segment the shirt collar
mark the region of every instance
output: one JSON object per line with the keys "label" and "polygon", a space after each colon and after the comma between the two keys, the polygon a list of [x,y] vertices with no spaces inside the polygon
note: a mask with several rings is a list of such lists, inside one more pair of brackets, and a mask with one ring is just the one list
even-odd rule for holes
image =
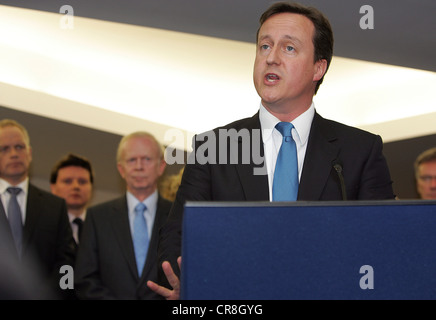
{"label": "shirt collar", "polygon": [[[158,197],[158,193],[157,188],[150,196],[143,201],[142,201],[146,206],[148,211],[152,212],[152,213],[156,211],[157,201]],[[127,197],[128,207],[130,212],[134,212],[134,210],[137,205],[140,201],[129,191],[127,191]]]}
{"label": "shirt collar", "polygon": [[[300,144],[304,144],[307,142],[309,135],[312,122],[314,117],[315,111],[315,106],[313,102],[312,103],[308,110],[307,110],[295,119],[292,122],[300,140]],[[263,141],[265,143],[270,139],[273,131],[276,125],[280,120],[267,111],[265,107],[260,103],[259,116],[261,125]]]}
{"label": "shirt collar", "polygon": [[16,186],[12,186],[10,183],[5,180],[1,178],[0,179],[0,194],[3,194],[8,191],[7,190],[8,187],[18,187],[22,189],[23,194],[27,195],[28,194],[28,190],[29,178],[27,177],[26,179],[17,185]]}
{"label": "shirt collar", "polygon": [[83,222],[85,220],[86,216],[86,210],[83,212],[78,216],[71,214],[73,213],[68,212],[69,220],[71,222],[75,220],[76,218],[80,218]]}

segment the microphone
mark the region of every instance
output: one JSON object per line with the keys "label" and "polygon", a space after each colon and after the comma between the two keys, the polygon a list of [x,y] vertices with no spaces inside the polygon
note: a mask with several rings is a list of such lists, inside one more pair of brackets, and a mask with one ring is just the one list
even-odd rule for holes
{"label": "microphone", "polygon": [[342,196],[342,200],[346,201],[347,199],[346,193],[345,182],[342,173],[343,170],[342,166],[337,159],[333,161],[333,167],[337,173],[339,178],[341,188]]}

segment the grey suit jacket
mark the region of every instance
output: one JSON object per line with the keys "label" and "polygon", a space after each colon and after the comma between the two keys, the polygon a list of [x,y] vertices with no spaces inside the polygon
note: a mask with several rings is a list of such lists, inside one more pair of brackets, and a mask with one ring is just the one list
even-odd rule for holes
{"label": "grey suit jacket", "polygon": [[[64,200],[34,186],[29,183],[26,213],[26,218],[23,230],[23,250],[21,259],[21,263],[25,266],[34,270],[40,281],[37,290],[41,292],[45,291],[41,297],[63,298],[70,298],[72,294],[65,290],[61,290],[59,284],[60,278],[64,275],[60,272],[60,268],[64,265],[74,266],[76,248],[68,218],[66,205]],[[8,249],[10,259],[16,259],[17,255],[12,236],[3,206],[0,206],[0,223],[4,244]]]}
{"label": "grey suit jacket", "polygon": [[[184,205],[186,201],[269,201],[268,174],[254,174],[254,169],[263,167],[265,163],[259,163],[256,156],[257,150],[260,157],[264,157],[263,142],[261,138],[259,112],[252,117],[239,120],[196,138],[192,154],[197,157],[189,161],[184,170],[181,184],[167,222],[162,229],[159,247],[159,266],[165,260],[170,261],[174,269],[178,270],[176,259],[181,253],[181,236]],[[316,112],[311,127],[298,193],[298,200],[318,201],[343,200],[343,195],[339,176],[334,167],[335,163],[342,166],[347,200],[371,200],[394,199],[391,177],[386,161],[382,153],[382,140],[380,136],[330,120],[325,119]],[[218,158],[222,155],[223,137],[219,133],[222,129],[226,131],[233,129],[237,132],[246,130],[251,140],[243,139],[247,136],[231,136],[227,142],[227,164],[222,164],[223,158]],[[216,152],[209,152],[209,163],[203,163],[201,157],[205,148],[208,144],[212,132],[216,140]],[[159,274],[160,284],[168,286],[160,267]],[[231,154],[237,150],[237,163],[232,163]],[[237,139],[237,147],[232,151],[231,139]],[[243,158],[247,151],[251,156],[249,160]],[[258,138],[253,140],[257,129]]]}
{"label": "grey suit jacket", "polygon": [[134,251],[128,216],[127,197],[122,197],[87,209],[87,216],[85,221],[75,267],[75,290],[79,299],[123,299],[127,300],[146,299],[163,299],[152,291],[145,285],[148,280],[157,281],[157,251],[159,230],[166,219],[172,203],[159,195],[156,214],[147,256],[141,277],[138,276]]}

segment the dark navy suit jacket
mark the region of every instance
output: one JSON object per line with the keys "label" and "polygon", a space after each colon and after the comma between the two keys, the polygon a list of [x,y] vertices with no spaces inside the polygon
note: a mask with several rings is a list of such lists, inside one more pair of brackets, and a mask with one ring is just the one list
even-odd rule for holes
{"label": "dark navy suit jacket", "polygon": [[159,230],[167,218],[172,203],[159,196],[152,234],[146,260],[141,277],[138,276],[132,238],[128,216],[127,197],[123,196],[114,200],[88,208],[77,256],[75,271],[75,290],[79,299],[121,299],[126,300],[149,299],[162,299],[162,297],[156,294],[145,285],[148,280],[157,281],[157,251]]}
{"label": "dark navy suit jacket", "polygon": [[[65,200],[29,184],[26,211],[26,217],[23,229],[23,244],[22,255],[20,263],[27,268],[31,268],[33,272],[38,278],[36,291],[41,292],[41,298],[49,297],[52,298],[69,298],[73,296],[71,290],[61,290],[59,283],[64,274],[60,272],[61,267],[65,265],[74,266],[76,247],[69,222]],[[13,259],[17,259],[17,254],[8,222],[3,206],[0,205],[0,232],[2,232],[2,238],[5,242],[2,247],[8,247],[9,258]]]}
{"label": "dark navy suit jacket", "polygon": [[[168,221],[161,231],[159,254],[160,265],[165,260],[170,261],[173,267],[178,270],[176,258],[181,255],[181,236],[184,205],[186,201],[269,201],[269,190],[267,174],[254,174],[254,168],[263,167],[263,163],[259,165],[256,155],[252,156],[249,163],[242,161],[247,149],[247,141],[252,144],[250,153],[258,149],[261,157],[264,155],[262,138],[258,138],[253,147],[253,139],[249,142],[243,135],[230,137],[227,142],[227,164],[221,164],[219,156],[222,152],[223,136],[219,135],[220,130],[247,131],[252,138],[260,132],[259,112],[252,117],[240,120],[213,130],[216,140],[216,144],[206,138],[211,136],[211,131],[194,138],[194,147],[190,157],[197,155],[196,162],[192,157],[185,168],[181,183],[172,209]],[[298,200],[317,201],[343,200],[340,178],[333,165],[340,164],[348,200],[371,200],[394,199],[392,183],[388,166],[382,151],[383,144],[380,136],[324,118],[315,113],[311,128],[299,186]],[[231,162],[232,139],[237,139],[238,161]],[[214,152],[209,152],[209,160],[215,158],[215,163],[204,163],[205,150],[213,144],[217,146]],[[159,275],[161,284],[168,286],[161,269]]]}

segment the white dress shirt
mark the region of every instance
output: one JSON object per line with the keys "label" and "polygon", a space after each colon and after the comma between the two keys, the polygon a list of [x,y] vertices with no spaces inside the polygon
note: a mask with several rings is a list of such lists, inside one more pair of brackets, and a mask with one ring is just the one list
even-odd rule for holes
{"label": "white dress shirt", "polygon": [[7,190],[8,187],[17,187],[23,190],[17,195],[17,199],[19,206],[21,210],[23,226],[25,224],[26,212],[27,197],[28,193],[28,187],[29,179],[27,178],[22,182],[15,186],[10,185],[6,180],[0,178],[0,196],[7,218],[8,216],[8,207],[9,201],[11,197],[10,193]]}
{"label": "white dress shirt", "polygon": [[[283,138],[281,134],[275,127],[280,120],[267,111],[262,104],[260,106],[259,115],[262,133],[265,156],[266,167],[268,175],[269,189],[269,198],[272,202],[272,189],[275,166],[278,154]],[[313,101],[309,109],[291,122],[294,127],[292,130],[292,136],[296,144],[298,163],[298,174],[300,180],[302,171],[310,130],[315,112],[315,107]]]}

